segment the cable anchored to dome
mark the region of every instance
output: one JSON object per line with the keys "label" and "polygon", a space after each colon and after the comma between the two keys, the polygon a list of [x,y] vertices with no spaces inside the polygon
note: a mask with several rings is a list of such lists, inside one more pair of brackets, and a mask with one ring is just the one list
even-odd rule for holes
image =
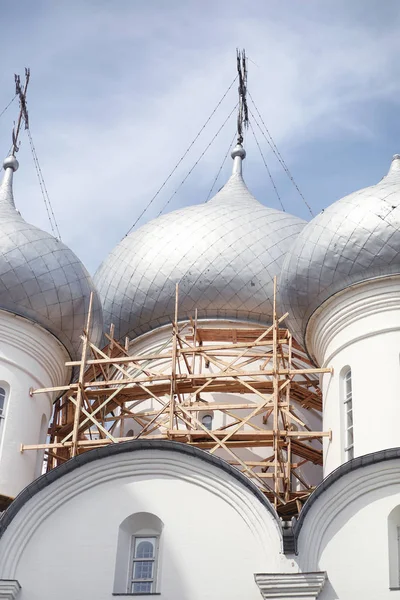
{"label": "cable anchored to dome", "polygon": [[158,214],[160,216],[176,194],[191,174],[197,165],[225,126],[237,108],[239,104],[236,104],[211,140],[200,155],[199,157],[183,179]]}
{"label": "cable anchored to dome", "polygon": [[[201,154],[197,160],[172,194],[157,216],[161,215],[182,186],[191,174],[195,168],[229,120],[234,111],[238,108],[237,121],[237,143],[242,147],[244,129],[247,129],[249,124],[247,100],[247,59],[245,53],[245,49],[241,51],[237,48],[237,76],[234,81],[239,80],[238,92],[239,94],[239,100],[233,109]],[[209,192],[206,202],[208,202],[213,189],[229,153],[229,149],[224,158],[220,168]],[[231,148],[235,136],[234,135],[230,147]],[[229,87],[225,95],[229,92]],[[231,88],[234,82],[231,83]]]}
{"label": "cable anchored to dome", "polygon": [[38,158],[35,146],[34,145],[30,129],[28,127],[27,133],[35,167],[46,210],[50,225],[53,235],[61,241],[61,237],[57,222],[54,213],[47,189]]}
{"label": "cable anchored to dome", "polygon": [[228,149],[225,155],[217,173],[214,179],[206,200],[206,203],[210,200],[212,193],[223,168],[229,153],[231,152],[231,149],[235,138],[237,134],[235,132],[228,147]]}
{"label": "cable anchored to dome", "polygon": [[25,67],[25,82],[23,88],[21,84],[21,80],[19,75],[15,75],[15,97],[19,97],[19,106],[20,108],[17,123],[12,132],[12,145],[11,154],[14,156],[19,150],[19,137],[22,124],[23,123],[28,136],[30,146],[37,175],[51,230],[54,236],[61,240],[61,238],[58,226],[51,203],[40,165],[35,147],[33,143],[32,137],[29,124],[29,119],[26,96],[30,77],[30,69]]}
{"label": "cable anchored to dome", "polygon": [[0,113],[0,117],[2,117],[2,116],[7,110],[15,100],[17,96],[17,94],[15,94],[8,104],[5,107]]}
{"label": "cable anchored to dome", "polygon": [[259,122],[250,108],[249,113],[259,129],[261,133],[267,142],[269,146],[284,170],[289,179],[294,186],[308,210],[313,218],[314,214],[310,206],[303,195],[293,177],[274,141],[271,134],[268,129],[249,91],[249,96],[251,101],[264,128],[262,128]]}
{"label": "cable anchored to dome", "polygon": [[276,195],[283,211],[286,212],[281,198],[270,170],[268,166],[258,140],[251,122],[250,123],[250,127],[258,148],[264,164],[273,187]]}
{"label": "cable anchored to dome", "polygon": [[170,173],[142,211],[128,231],[125,235],[125,238],[131,232],[147,211],[156,199],[160,193],[176,171],[187,155],[204,130],[214,115],[233,86],[238,76],[236,76],[231,83],[226,91],[220,99],[215,107],[197,134],[185,151]]}

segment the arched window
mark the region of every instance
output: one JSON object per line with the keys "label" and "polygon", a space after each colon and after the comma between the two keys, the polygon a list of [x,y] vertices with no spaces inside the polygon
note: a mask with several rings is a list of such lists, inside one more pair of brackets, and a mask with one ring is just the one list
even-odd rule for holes
{"label": "arched window", "polygon": [[343,378],[344,388],[344,418],[345,440],[344,453],[345,451],[345,459],[348,460],[354,458],[354,444],[353,421],[353,408],[352,385],[352,373],[350,367],[345,373]]}
{"label": "arched window", "polygon": [[133,437],[134,435],[133,429],[131,429],[126,433],[126,437]]}
{"label": "arched window", "polygon": [[0,387],[0,420],[4,419],[5,417],[5,413],[6,393],[4,389],[4,388]]}
{"label": "arched window", "polygon": [[0,386],[0,436],[1,436],[6,413],[6,392],[4,388]]}
{"label": "arched window", "polygon": [[213,429],[212,428],[212,426],[213,418],[211,414],[204,414],[202,418],[202,422],[203,426],[209,430]]}
{"label": "arched window", "polygon": [[159,592],[159,555],[160,543],[163,525],[162,521],[154,514],[141,512],[131,515],[124,520],[119,527],[117,552],[114,585],[114,594],[153,594]]}
{"label": "arched window", "polygon": [[[38,441],[39,444],[45,444],[46,442],[48,430],[48,418],[44,413],[42,416],[39,434]],[[45,449],[40,449],[36,451],[36,459],[35,474],[35,478],[40,476],[43,472],[44,463],[44,459]]]}

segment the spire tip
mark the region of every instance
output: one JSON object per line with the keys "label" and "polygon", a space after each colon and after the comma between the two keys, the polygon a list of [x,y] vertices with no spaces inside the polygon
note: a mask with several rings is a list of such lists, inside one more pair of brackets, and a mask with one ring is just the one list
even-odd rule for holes
{"label": "spire tip", "polygon": [[234,160],[236,157],[240,157],[242,159],[244,159],[246,156],[246,152],[242,145],[238,143],[232,151],[231,154],[231,156]]}
{"label": "spire tip", "polygon": [[391,164],[389,170],[388,175],[396,174],[398,175],[400,171],[400,154],[394,154],[392,158]]}
{"label": "spire tip", "polygon": [[3,169],[6,170],[7,168],[11,168],[14,172],[18,170],[19,166],[19,163],[15,156],[11,155],[4,160],[3,165]]}
{"label": "spire tip", "polygon": [[242,145],[243,144],[238,143],[235,147],[231,153],[231,156],[234,161],[233,166],[232,174],[242,174],[242,160],[244,160],[246,156],[246,152]]}

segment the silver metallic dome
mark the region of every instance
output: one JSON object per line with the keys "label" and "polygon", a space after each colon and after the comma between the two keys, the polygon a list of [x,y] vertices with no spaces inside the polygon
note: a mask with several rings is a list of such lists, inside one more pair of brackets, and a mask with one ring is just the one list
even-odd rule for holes
{"label": "silver metallic dome", "polygon": [[284,256],[303,227],[304,221],[283,212],[265,207],[254,198],[245,185],[241,172],[242,159],[246,154],[240,145],[231,153],[234,159],[233,174],[219,193],[208,203],[185,208],[155,219],[123,239],[98,269],[94,279],[103,303],[105,325],[114,324],[116,338],[134,337],[172,321],[174,316],[175,286],[179,282],[179,319],[187,319],[197,308],[199,318],[227,318],[269,323],[272,313],[273,277],[279,274]]}
{"label": "silver metallic dome", "polygon": [[280,294],[281,308],[289,312],[288,324],[298,341],[304,343],[307,324],[312,314],[323,302],[336,293],[348,287],[369,279],[400,273],[400,155],[395,155],[388,174],[377,184],[351,194],[334,203],[311,221],[302,231],[285,259],[280,282]]}
{"label": "silver metallic dome", "polygon": [[0,309],[19,315],[39,324],[54,335],[66,348],[72,358],[77,358],[80,346],[80,337],[85,326],[91,292],[94,292],[91,340],[98,344],[102,333],[102,313],[100,301],[91,278],[83,265],[72,251],[61,242],[49,234],[25,222],[15,207],[12,188],[13,173],[18,167],[18,161],[12,156],[4,160],[3,167],[5,172],[0,188]]}

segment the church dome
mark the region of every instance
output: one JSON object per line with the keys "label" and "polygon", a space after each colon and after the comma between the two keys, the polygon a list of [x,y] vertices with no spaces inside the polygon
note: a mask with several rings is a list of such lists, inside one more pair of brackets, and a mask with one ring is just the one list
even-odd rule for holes
{"label": "church dome", "polygon": [[110,254],[97,271],[94,279],[102,299],[106,327],[115,324],[115,338],[134,337],[171,322],[174,318],[175,284],[179,283],[179,319],[186,319],[198,309],[198,318],[242,319],[253,322],[269,323],[272,315],[273,279],[280,272],[284,256],[304,226],[303,221],[286,213],[266,207],[257,201],[245,185],[241,171],[242,160],[245,156],[244,150],[239,144],[231,154],[234,159],[232,175],[224,187],[207,203],[178,210],[153,220],[123,239]]}
{"label": "church dome", "polygon": [[26,318],[40,325],[55,336],[65,347],[72,358],[78,357],[80,345],[80,337],[85,327],[91,292],[94,292],[92,320],[90,339],[97,344],[102,334],[102,313],[100,301],[91,278],[83,265],[73,252],[56,238],[26,222],[15,208],[12,186],[13,174],[18,168],[18,162],[14,156],[10,156],[3,162],[4,174],[0,189],[0,309]]}
{"label": "church dome", "polygon": [[304,341],[308,321],[314,312],[331,296],[353,285],[372,279],[400,273],[400,155],[394,155],[388,174],[379,183],[348,195],[331,205],[306,225],[294,243],[284,262],[281,276],[280,289],[281,308],[289,312],[288,324],[299,343]]}

